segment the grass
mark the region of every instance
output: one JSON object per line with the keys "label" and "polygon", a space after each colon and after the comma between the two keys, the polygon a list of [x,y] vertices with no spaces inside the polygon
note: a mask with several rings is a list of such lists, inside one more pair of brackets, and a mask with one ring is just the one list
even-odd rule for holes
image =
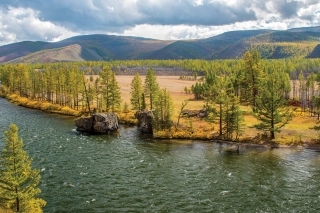
{"label": "grass", "polygon": [[[304,142],[311,142],[316,141],[319,137],[319,133],[316,131],[309,128],[317,124],[317,120],[303,113],[297,111],[292,120],[287,125],[282,128],[280,133],[276,133],[276,137],[275,142],[281,145],[300,145]],[[157,80],[161,88],[165,88],[170,91],[172,97],[174,102],[174,109],[173,121],[177,123],[177,119],[181,105],[184,100],[191,99],[185,108],[186,109],[191,109],[198,110],[202,109],[204,105],[204,101],[195,101],[192,94],[187,94],[183,91],[185,87],[191,87],[196,81],[192,81],[180,80],[178,76],[157,76]],[[199,118],[181,118],[180,123],[181,124],[190,130],[190,120],[192,123],[193,133],[181,130],[172,129],[168,132],[159,132],[157,137],[162,138],[182,138],[184,137],[192,139],[192,138],[205,139],[209,136],[217,135],[217,132],[219,128],[217,123],[213,124],[210,124]],[[241,109],[244,113],[245,127],[242,136],[240,136],[240,140],[246,141],[255,138],[257,142],[260,142],[263,132],[259,131],[251,127],[259,122],[251,113],[251,107],[247,106],[241,106]],[[128,103],[130,103],[130,93],[131,89],[130,86],[133,76],[116,76],[118,82],[121,89],[122,99]],[[144,76],[142,76],[142,80],[144,81]]]}

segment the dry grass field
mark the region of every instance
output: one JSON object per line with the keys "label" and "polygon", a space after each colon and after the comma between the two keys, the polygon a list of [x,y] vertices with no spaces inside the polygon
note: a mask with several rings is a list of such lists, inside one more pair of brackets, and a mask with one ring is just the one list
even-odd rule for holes
{"label": "dry grass field", "polygon": [[[282,129],[280,133],[276,133],[276,141],[281,144],[299,144],[303,142],[308,142],[313,140],[319,139],[319,133],[309,128],[313,126],[318,122],[313,118],[306,115],[302,115],[299,113],[295,113],[295,115],[291,122],[284,127]],[[174,102],[175,111],[174,112],[174,121],[175,123],[181,106],[182,101],[189,99],[193,99],[193,94],[187,94],[183,91],[185,87],[190,87],[196,82],[194,81],[180,80],[178,76],[157,76],[157,80],[161,88],[165,88],[170,91]],[[250,113],[245,113],[245,126],[243,134],[240,138],[253,138],[257,136],[263,134],[262,133],[250,127],[258,122]],[[130,86],[133,76],[116,76],[118,82],[121,89],[123,104],[125,100],[130,105],[130,93],[131,89]],[[194,131],[211,131],[211,133],[215,133],[218,129],[218,125],[216,124],[211,125],[197,118],[193,118],[192,120]],[[195,101],[191,100],[185,108],[188,109],[199,110],[203,107],[204,103],[203,101]],[[241,109],[245,112],[250,112],[252,108],[243,106]],[[189,121],[186,119],[182,119],[180,123],[187,125]],[[146,76],[142,76],[143,82]]]}
{"label": "dry grass field", "polygon": [[[180,80],[178,76],[157,76],[157,80],[159,84],[160,88],[165,88],[170,91],[171,94],[174,101],[174,105],[177,110],[176,111],[180,109],[181,103],[185,100],[194,98],[192,94],[187,94],[183,91],[185,87],[191,87],[194,83],[195,85],[195,81]],[[125,101],[129,104],[130,104],[130,100],[131,94],[130,96],[131,87],[130,85],[132,80],[134,76],[116,76],[116,78],[121,89],[121,91],[123,102]],[[190,101],[187,106],[186,108],[199,109],[201,109],[203,105],[203,101]],[[145,76],[141,76],[143,83],[145,79]]]}

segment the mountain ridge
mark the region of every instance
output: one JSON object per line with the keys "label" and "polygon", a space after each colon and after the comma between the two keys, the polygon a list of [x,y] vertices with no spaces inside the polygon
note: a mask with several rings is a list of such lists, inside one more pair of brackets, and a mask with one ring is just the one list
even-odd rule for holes
{"label": "mountain ridge", "polygon": [[[189,40],[161,40],[130,36],[102,35],[104,34],[81,35],[72,37],[56,42],[32,41],[24,41],[0,46],[0,63],[40,63],[60,61],[103,60],[124,60],[157,59],[203,59],[207,60],[220,59],[233,59],[241,57],[244,52],[249,48],[256,48],[262,53],[262,57],[265,58],[310,57],[316,58],[320,57],[319,47],[316,46],[320,44],[320,26],[314,27],[297,28],[285,30],[269,30],[265,29],[257,30],[250,30],[230,31],[209,38]],[[74,56],[69,57],[67,53],[68,51]],[[65,58],[57,57],[55,55],[65,56]],[[78,52],[72,48],[78,47]]]}

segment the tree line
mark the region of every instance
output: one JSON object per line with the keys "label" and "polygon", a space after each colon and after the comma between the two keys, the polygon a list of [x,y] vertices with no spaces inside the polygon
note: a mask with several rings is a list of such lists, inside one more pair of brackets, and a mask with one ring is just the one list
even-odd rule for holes
{"label": "tree line", "polygon": [[[157,101],[163,105],[171,102],[168,91],[159,89],[153,67],[178,67],[187,70],[196,82],[190,89],[196,98],[206,100],[206,107],[211,110],[209,120],[219,119],[219,135],[232,139],[237,138],[241,132],[243,119],[241,117],[240,105],[251,105],[254,113],[259,120],[270,120],[268,129],[265,122],[255,127],[270,131],[271,139],[283,124],[290,120],[290,115],[286,118],[285,114],[292,115],[286,110],[288,105],[299,106],[310,115],[320,117],[320,97],[318,88],[320,63],[320,59],[293,59],[269,60],[261,59],[260,54],[256,49],[245,53],[241,60],[216,60],[212,61],[198,60],[150,60],[95,62],[94,61],[44,64],[4,64],[0,66],[1,94],[15,94],[39,101],[46,101],[80,111],[87,112],[96,112],[119,111],[122,102],[120,91],[115,75],[126,69],[142,67],[149,67],[146,76],[146,80],[143,86],[138,72],[134,77],[131,87],[131,108],[135,110],[150,109],[161,114],[161,120],[167,120],[163,123],[170,123],[162,108],[156,111]],[[275,110],[269,115],[261,115],[270,109]],[[172,106],[168,106],[165,112],[170,114]],[[126,112],[129,104],[125,103]]]}

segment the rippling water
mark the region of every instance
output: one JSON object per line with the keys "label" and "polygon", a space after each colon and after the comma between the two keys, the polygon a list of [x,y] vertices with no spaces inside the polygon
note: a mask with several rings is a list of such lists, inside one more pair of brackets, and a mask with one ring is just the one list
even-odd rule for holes
{"label": "rippling water", "polygon": [[[118,134],[110,135],[98,135],[90,136],[77,133],[74,129],[73,118],[49,114],[12,105],[4,99],[0,99],[0,128],[2,132],[12,123],[17,124],[20,130],[19,134],[23,139],[29,155],[34,159],[33,167],[41,170],[41,197],[47,201],[44,212],[226,212],[320,212],[320,153],[310,150],[288,149],[279,149],[273,150],[240,148],[240,154],[225,152],[226,145],[221,145],[209,142],[193,141],[170,141],[164,140],[158,141],[140,136],[134,127],[127,128],[122,126]],[[3,134],[0,134],[0,148],[3,147]]]}

